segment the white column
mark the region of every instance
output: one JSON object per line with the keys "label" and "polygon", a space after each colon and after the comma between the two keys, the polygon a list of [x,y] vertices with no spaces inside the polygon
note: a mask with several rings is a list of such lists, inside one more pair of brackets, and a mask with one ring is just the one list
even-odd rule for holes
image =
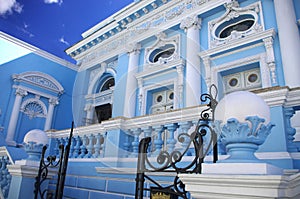
{"label": "white column", "polygon": [[194,106],[199,104],[200,100],[201,90],[201,80],[200,63],[200,59],[198,56],[198,54],[200,50],[200,37],[199,32],[201,23],[201,19],[199,19],[197,15],[192,17],[188,17],[181,22],[180,27],[181,28],[185,30],[187,34],[186,53],[186,78],[185,76],[186,84],[186,107]]}
{"label": "white column", "polygon": [[124,102],[124,107],[123,116],[130,118],[135,116],[136,99],[137,81],[135,74],[137,73],[139,57],[140,48],[140,44],[135,43],[128,46],[130,48],[128,53],[129,57],[128,69],[127,73],[126,90]]}
{"label": "white column", "polygon": [[174,87],[175,96],[174,101],[174,109],[183,108],[183,86],[184,84],[183,65],[180,65],[176,66],[176,69],[178,76],[176,84],[176,87]]}
{"label": "white column", "polygon": [[286,85],[292,88],[300,86],[300,80],[299,76],[300,74],[300,41],[299,32],[296,19],[294,6],[293,4],[293,0],[274,0],[274,3],[278,28],[278,32],[283,65],[284,75]]}
{"label": "white column", "polygon": [[53,115],[55,105],[59,104],[58,103],[57,99],[53,98],[52,98],[50,99],[49,100],[49,105],[47,113],[47,115],[44,127],[44,131],[48,131],[47,130],[51,129],[51,126]]}
{"label": "white column", "polygon": [[14,141],[16,126],[17,125],[20,108],[22,102],[22,98],[28,94],[27,91],[23,90],[19,88],[17,88],[16,93],[15,92],[16,96],[14,103],[13,109],[11,113],[11,115],[7,132],[6,141],[7,144],[9,145],[16,146],[16,142]]}
{"label": "white column", "polygon": [[94,106],[91,104],[86,104],[85,108],[84,109],[86,112],[86,116],[85,125],[89,125],[93,123],[94,110]]}
{"label": "white column", "polygon": [[[277,83],[276,69],[275,60],[273,45],[273,37],[270,37],[263,39],[266,51],[266,55],[267,55],[266,59],[269,70],[271,73],[271,80],[274,85],[278,84]],[[262,82],[263,89],[264,88],[265,88],[264,84],[268,83],[266,82]],[[267,85],[270,86],[270,84]],[[263,81],[263,78],[262,79]]]}

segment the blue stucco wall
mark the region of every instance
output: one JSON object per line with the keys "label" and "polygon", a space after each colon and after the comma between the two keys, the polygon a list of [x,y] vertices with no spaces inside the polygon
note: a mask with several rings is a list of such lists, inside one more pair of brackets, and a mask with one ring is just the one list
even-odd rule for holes
{"label": "blue stucco wall", "polygon": [[[0,70],[1,77],[0,80],[1,89],[0,96],[1,99],[0,104],[0,108],[2,111],[0,118],[0,126],[4,126],[4,134],[6,134],[7,128],[9,124],[12,109],[14,104],[15,96],[15,89],[12,87],[14,83],[12,77],[13,74],[18,74],[31,71],[36,71],[50,75],[60,83],[64,89],[64,93],[59,97],[59,104],[55,107],[53,116],[52,125],[52,129],[60,130],[70,127],[72,120],[72,111],[71,107],[72,103],[72,92],[74,79],[77,72],[73,70],[55,62],[45,58],[33,53],[31,53],[24,56],[14,60],[1,65]],[[22,143],[25,134],[31,129],[38,128],[43,130],[44,126],[45,118],[36,118],[30,119],[22,113],[20,113],[16,131],[16,138],[18,143]],[[42,99],[44,103],[48,106],[48,100]],[[30,97],[30,95],[23,98],[23,101]],[[40,88],[34,87],[38,90]]]}

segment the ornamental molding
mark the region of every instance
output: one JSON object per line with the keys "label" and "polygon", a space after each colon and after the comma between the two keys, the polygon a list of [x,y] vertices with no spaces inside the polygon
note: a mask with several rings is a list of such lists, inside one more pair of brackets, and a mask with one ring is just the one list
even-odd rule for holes
{"label": "ornamental molding", "polygon": [[17,90],[23,90],[27,92],[27,93],[31,93],[37,96],[42,96],[49,99],[53,98],[55,99],[59,99],[56,96],[52,95],[51,95],[47,93],[42,92],[28,87],[20,85],[13,85],[12,87]]}
{"label": "ornamental molding", "polygon": [[248,36],[240,39],[238,40],[232,40],[226,44],[224,44],[217,46],[213,48],[207,49],[209,50],[202,51],[199,53],[198,54],[201,58],[207,56],[213,56],[220,53],[225,52],[238,47],[240,46],[247,45],[254,42],[263,41],[263,39],[270,37],[275,37],[276,33],[275,29],[269,29],[264,31],[255,33]]}
{"label": "ornamental molding", "polygon": [[34,86],[36,86],[56,93],[60,95],[63,94],[64,90],[60,83],[51,76],[47,74],[35,71],[31,71],[29,72],[25,72],[20,74],[16,74],[12,75],[14,82],[22,82],[30,84]]}
{"label": "ornamental molding", "polygon": [[190,28],[201,29],[201,24],[202,22],[201,17],[200,19],[197,15],[193,15],[195,16],[188,17],[182,20],[180,24],[180,28],[185,30],[185,31]]}
{"label": "ornamental molding", "polygon": [[[146,48],[145,51],[145,55],[144,60],[145,60],[144,64],[145,64],[143,68],[146,70],[152,67],[158,66],[159,67],[163,64],[167,64],[170,62],[180,59],[179,54],[180,56],[180,35],[176,35],[172,37],[168,38],[166,34],[163,32],[158,32],[160,33],[156,34],[156,42],[151,46]],[[150,62],[150,57],[151,53],[157,49],[162,48],[167,45],[171,45],[174,46],[175,50],[173,54],[170,57],[166,58],[160,58],[156,63]]]}
{"label": "ornamental molding", "polygon": [[108,67],[109,65],[102,63],[99,68],[98,68],[94,70],[90,73],[89,84],[88,90],[87,94],[89,95],[94,93],[93,92],[95,88],[96,87],[99,80],[102,76],[104,73],[108,73],[112,75],[114,79],[116,76],[116,72],[114,68]]}
{"label": "ornamental molding", "polygon": [[[210,22],[209,23],[209,31],[210,33],[208,38],[209,40],[209,48],[213,48],[220,45],[225,44],[233,40],[238,40],[242,38],[247,37],[252,34],[259,32],[264,31],[264,23],[262,13],[262,8],[261,3],[260,1],[245,7],[241,8],[236,0],[225,4],[226,10],[226,12],[220,17]],[[220,38],[218,35],[218,29],[230,21],[233,20],[237,19],[243,15],[246,16],[251,16],[254,18],[247,18],[254,20],[254,22],[249,29],[242,31],[233,30],[229,36],[225,38]],[[231,25],[238,23],[236,21],[235,23],[227,25],[228,28]],[[226,25],[223,29],[223,31],[226,27]]]}
{"label": "ornamental molding", "polygon": [[[264,88],[271,87],[271,81],[270,72],[267,66],[266,61],[266,56],[265,52],[260,54],[256,55],[237,60],[220,65],[212,67],[208,70],[206,70],[206,75],[207,85],[216,84],[217,84],[219,77],[220,79],[219,74],[224,71],[226,71],[237,67],[241,67],[241,66],[250,64],[255,63],[259,63],[259,67],[261,75],[262,87]],[[210,75],[208,72],[210,71]]]}
{"label": "ornamental molding", "polygon": [[22,112],[26,115],[31,119],[38,117],[45,118],[46,118],[47,114],[47,110],[46,106],[40,99],[36,98],[30,98],[26,100],[22,103],[20,110]]}
{"label": "ornamental molding", "polygon": [[171,61],[165,64],[161,64],[154,67],[150,67],[148,64],[148,66],[144,66],[144,71],[140,72],[135,75],[137,79],[145,78],[150,76],[153,77],[155,75],[159,75],[166,71],[171,70],[177,67],[178,66],[183,66],[185,65],[185,61],[182,59],[176,59],[178,60]]}
{"label": "ornamental molding", "polygon": [[[164,5],[158,8],[147,15],[136,20],[126,26],[127,28],[121,32],[110,37],[99,44],[82,52],[78,52],[74,57],[78,62],[80,66],[80,71],[85,70],[112,57],[123,53],[127,51],[125,47],[127,43],[139,42],[175,25],[179,24],[181,20],[189,16],[199,15],[212,9],[217,7],[222,6],[227,2],[229,2],[232,0],[187,0],[185,1],[171,1]],[[81,43],[87,43],[91,41],[84,39]],[[81,48],[77,45],[78,50]],[[73,49],[77,52],[74,47]]]}

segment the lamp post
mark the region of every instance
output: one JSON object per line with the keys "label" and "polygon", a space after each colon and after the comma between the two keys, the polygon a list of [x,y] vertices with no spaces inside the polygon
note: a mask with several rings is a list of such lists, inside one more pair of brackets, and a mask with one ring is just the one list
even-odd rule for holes
{"label": "lamp post", "polygon": [[33,129],[26,134],[24,138],[24,146],[25,150],[28,155],[28,156],[27,160],[36,161],[40,161],[41,156],[43,147],[44,146],[48,145],[48,139],[47,135],[44,131],[37,129]]}
{"label": "lamp post", "polygon": [[231,156],[226,159],[222,162],[261,162],[253,155],[260,145],[264,143],[271,130],[274,125],[270,123],[270,111],[268,106],[263,99],[253,93],[246,91],[237,91],[239,92],[234,92],[227,95],[219,102],[216,108],[215,113],[214,129],[220,137],[221,143],[225,145],[227,153]]}

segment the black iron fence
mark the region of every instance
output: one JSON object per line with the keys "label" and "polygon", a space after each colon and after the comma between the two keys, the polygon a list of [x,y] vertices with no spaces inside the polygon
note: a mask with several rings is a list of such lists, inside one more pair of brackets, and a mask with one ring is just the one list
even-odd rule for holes
{"label": "black iron fence", "polygon": [[[202,164],[206,155],[212,150],[214,164],[218,158],[217,135],[212,127],[211,122],[214,121],[214,113],[217,103],[216,99],[218,90],[214,84],[209,88],[209,93],[201,95],[201,101],[208,104],[206,109],[200,113],[200,117],[197,123],[195,130],[191,134],[183,133],[178,136],[178,142],[187,142],[188,144],[186,148],[169,152],[165,150],[162,150],[157,157],[152,157],[148,150],[151,144],[151,138],[147,137],[142,139],[139,144],[139,151],[137,168],[135,196],[136,199],[142,199],[148,190],[149,191],[151,199],[164,198],[174,199],[180,197],[186,199],[189,197],[184,185],[177,175],[174,177],[173,184],[169,185],[162,185],[152,177],[150,177],[151,173],[158,172],[172,172],[177,174],[182,173],[202,173]],[[193,149],[195,154],[192,161],[183,165],[181,161],[190,149]],[[210,135],[208,143],[204,149],[204,137],[208,134]],[[145,181],[147,180],[154,186],[146,186]]]}

